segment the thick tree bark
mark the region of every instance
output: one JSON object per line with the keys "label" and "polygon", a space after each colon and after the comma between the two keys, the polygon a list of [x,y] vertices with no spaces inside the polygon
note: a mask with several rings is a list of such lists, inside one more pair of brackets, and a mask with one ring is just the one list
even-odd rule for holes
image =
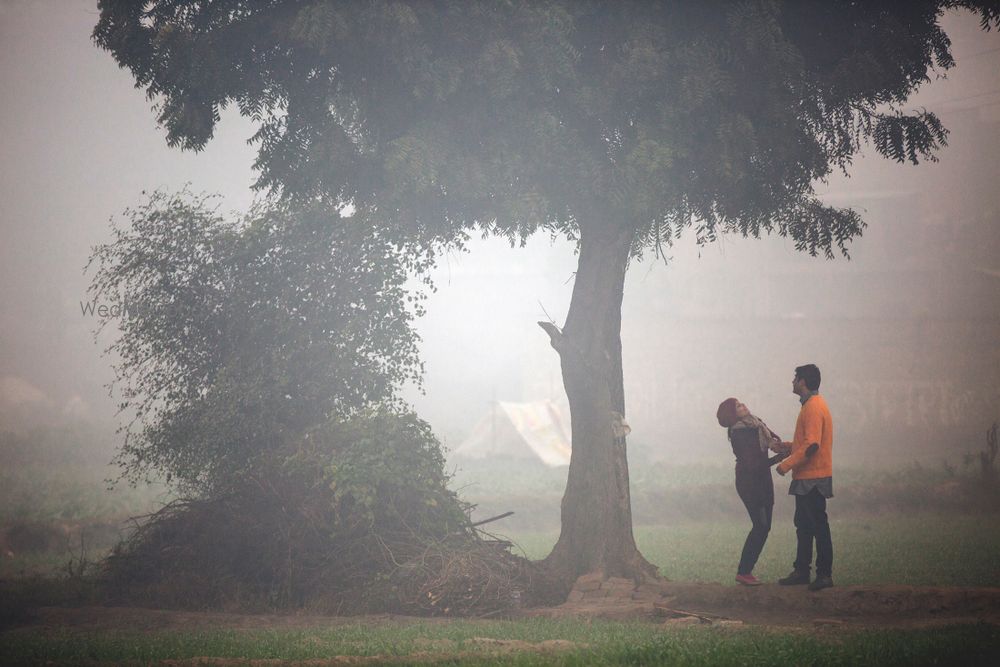
{"label": "thick tree bark", "polygon": [[625,273],[631,245],[631,234],[591,229],[582,229],[579,263],[566,324],[561,332],[552,324],[542,323],[561,359],[562,375],[570,406],[572,435],[572,453],[567,485],[561,508],[561,531],[559,540],[542,565],[565,586],[581,575],[594,572],[640,580],[656,576],[656,569],[639,554],[633,537],[625,434],[621,427],[625,415],[620,328]]}

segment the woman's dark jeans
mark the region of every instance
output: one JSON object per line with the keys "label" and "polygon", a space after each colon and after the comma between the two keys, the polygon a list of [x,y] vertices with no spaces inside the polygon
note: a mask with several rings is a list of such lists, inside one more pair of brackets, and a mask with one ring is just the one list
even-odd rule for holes
{"label": "woman's dark jeans", "polygon": [[773,504],[749,504],[744,501],[747,510],[752,522],[752,527],[745,541],[738,569],[738,575],[747,575],[751,574],[767,539],[771,525]]}

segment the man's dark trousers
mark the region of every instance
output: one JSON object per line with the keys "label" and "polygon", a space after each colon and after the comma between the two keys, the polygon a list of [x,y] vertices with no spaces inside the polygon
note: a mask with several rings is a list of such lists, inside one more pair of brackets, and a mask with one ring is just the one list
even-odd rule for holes
{"label": "man's dark trousers", "polygon": [[795,495],[795,507],[794,522],[797,538],[797,554],[794,569],[801,572],[809,572],[812,560],[814,539],[816,544],[816,576],[832,577],[832,564],[833,554],[832,541],[826,509],[826,499],[816,487],[804,495]]}

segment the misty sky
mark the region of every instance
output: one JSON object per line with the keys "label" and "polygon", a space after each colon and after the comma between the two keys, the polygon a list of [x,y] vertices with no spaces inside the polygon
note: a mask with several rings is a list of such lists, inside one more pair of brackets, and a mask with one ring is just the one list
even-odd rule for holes
{"label": "misty sky", "polygon": [[[715,404],[730,395],[740,396],[780,433],[789,433],[798,406],[790,392],[791,370],[800,363],[818,362],[835,419],[855,441],[848,451],[876,448],[881,434],[906,429],[948,446],[1000,418],[1000,301],[1000,247],[998,243],[1000,124],[1000,34],[980,32],[976,19],[956,14],[945,17],[958,65],[943,79],[928,84],[912,102],[938,113],[952,133],[938,163],[915,167],[874,159],[858,160],[849,180],[838,176],[819,188],[828,202],[863,209],[871,229],[852,247],[852,263],[802,257],[785,239],[749,240],[729,238],[699,249],[687,237],[668,251],[670,262],[650,260],[631,266],[626,291],[623,329],[627,397],[635,444],[650,451],[726,460],[714,420]],[[182,187],[222,193],[225,209],[243,210],[252,202],[252,125],[231,111],[225,113],[207,150],[197,154],[168,149],[143,91],[134,89],[131,76],[89,41],[98,10],[89,2],[28,2],[0,1],[0,418],[15,419],[17,403],[33,402],[106,420],[114,406],[101,387],[112,376],[90,334],[96,321],[80,314],[88,280],[82,271],[92,246],[108,239],[108,220],[141,200],[143,190]],[[535,321],[551,318],[561,325],[568,306],[575,260],[570,245],[540,237],[515,250],[497,239],[472,243],[470,253],[449,255],[435,273],[438,290],[427,302],[428,316],[419,324],[427,368],[425,394],[408,393],[420,412],[453,445],[495,398],[514,401],[562,397],[556,356]]]}

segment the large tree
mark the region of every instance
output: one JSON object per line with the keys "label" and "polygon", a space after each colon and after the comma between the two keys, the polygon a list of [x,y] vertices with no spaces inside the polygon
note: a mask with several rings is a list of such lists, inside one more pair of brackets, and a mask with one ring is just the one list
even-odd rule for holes
{"label": "large tree", "polygon": [[949,8],[978,11],[985,29],[1000,24],[1000,4],[995,0],[829,0],[653,1],[401,0],[393,1],[103,0],[95,37],[154,99],[170,145],[199,150],[210,140],[222,108],[232,103],[257,123],[259,186],[287,198],[318,198],[352,206],[397,238],[426,243],[459,241],[473,228],[515,239],[541,229],[565,235],[579,243],[579,266],[565,326],[546,328],[561,360],[571,411],[573,454],[562,509],[562,533],[547,562],[568,577],[590,571],[639,577],[654,572],[636,549],[632,534],[625,438],[619,422],[626,411],[622,374],[620,332],[624,277],[630,257],[668,245],[687,227],[704,243],[721,233],[789,235],[801,251],[833,257],[860,234],[865,224],[855,212],[826,206],[814,196],[813,183],[848,165],[864,143],[898,162],[928,159],[947,135],[934,113],[902,106],[933,69],[946,70],[955,64],[939,18]]}

